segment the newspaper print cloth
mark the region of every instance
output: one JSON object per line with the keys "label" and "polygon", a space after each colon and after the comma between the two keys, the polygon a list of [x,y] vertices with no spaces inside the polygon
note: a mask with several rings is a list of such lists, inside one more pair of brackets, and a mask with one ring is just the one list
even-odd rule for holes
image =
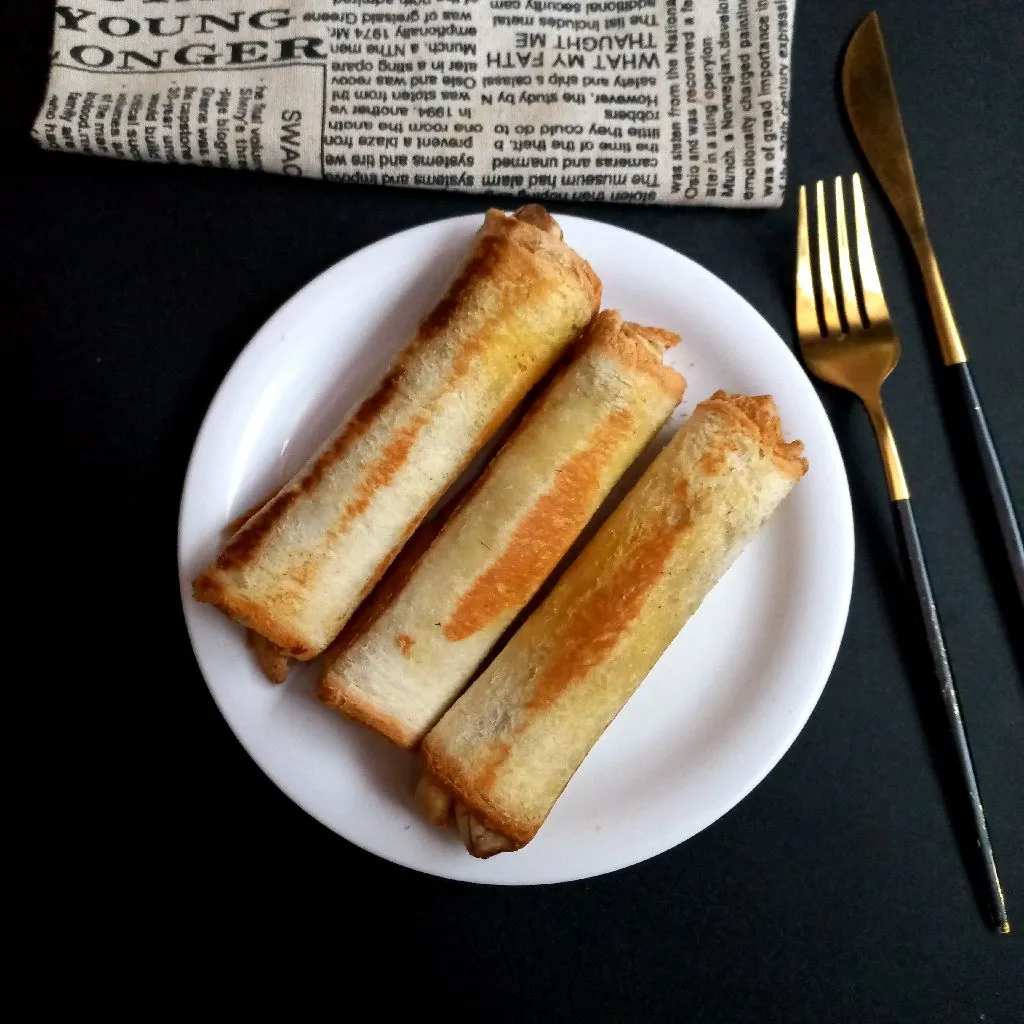
{"label": "newspaper print cloth", "polygon": [[266,171],[299,177],[579,200],[764,207],[780,205],[785,182],[793,0],[85,0],[57,5],[49,88],[31,132],[43,148],[135,160]]}

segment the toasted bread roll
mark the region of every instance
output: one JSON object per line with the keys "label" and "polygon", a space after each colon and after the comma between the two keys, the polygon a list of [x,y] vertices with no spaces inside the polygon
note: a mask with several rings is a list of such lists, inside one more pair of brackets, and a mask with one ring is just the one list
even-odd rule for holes
{"label": "toasted bread roll", "polygon": [[320,699],[405,747],[415,746],[458,696],[495,643],[543,583],[598,508],[616,481],[658,430],[681,398],[685,380],[662,362],[663,349],[679,341],[676,335],[623,322],[617,311],[603,311],[593,321],[567,364],[543,393],[399,587],[369,601],[374,609],[337,645],[341,648],[326,667],[319,688]]}
{"label": "toasted bread roll", "polygon": [[471,853],[490,856],[498,847],[490,833],[505,837],[510,848],[520,848],[534,837],[579,764],[713,586],[806,470],[800,442],[784,443],[772,399],[717,393],[699,406],[507,646],[426,737],[423,744],[424,766],[434,785],[446,789],[486,832],[460,827]]}
{"label": "toasted bread roll", "polygon": [[234,534],[216,561],[194,580],[194,596],[215,606],[269,640],[289,656],[308,661],[327,647],[439,497],[594,314],[599,304],[600,284],[589,265],[563,242],[558,226],[542,208],[526,208],[516,217],[489,210],[468,258],[446,294],[390,368],[382,382],[303,469]]}

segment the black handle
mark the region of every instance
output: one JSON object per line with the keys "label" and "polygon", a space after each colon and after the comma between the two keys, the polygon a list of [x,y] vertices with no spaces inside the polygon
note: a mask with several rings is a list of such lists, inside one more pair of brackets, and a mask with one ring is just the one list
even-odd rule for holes
{"label": "black handle", "polygon": [[948,367],[957,381],[962,395],[983,470],[988,491],[994,507],[1003,541],[1010,563],[1020,600],[1024,606],[1024,546],[1018,521],[998,455],[984,415],[968,364],[964,362]]}
{"label": "black handle", "polygon": [[894,516],[906,565],[916,593],[919,609],[953,742],[970,802],[978,845],[987,878],[992,916],[998,931],[1009,932],[1005,902],[997,871],[969,745],[961,713],[954,679],[910,500],[906,498],[893,501]]}

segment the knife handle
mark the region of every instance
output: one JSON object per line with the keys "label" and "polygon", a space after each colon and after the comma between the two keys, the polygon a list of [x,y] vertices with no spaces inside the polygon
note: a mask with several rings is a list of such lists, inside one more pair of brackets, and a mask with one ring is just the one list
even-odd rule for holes
{"label": "knife handle", "polygon": [[935,326],[944,364],[950,366],[966,363],[967,357],[949,302],[933,249],[924,228],[923,216],[920,224],[915,231],[908,225],[908,232],[912,239],[923,278],[927,297]]}
{"label": "knife handle", "polygon": [[997,517],[999,528],[1011,567],[1016,586],[1022,605],[1024,605],[1024,544],[1009,490],[1000,462],[997,451],[986,421],[978,394],[967,362],[960,362],[949,367],[948,371],[956,378],[976,445],[988,491]]}

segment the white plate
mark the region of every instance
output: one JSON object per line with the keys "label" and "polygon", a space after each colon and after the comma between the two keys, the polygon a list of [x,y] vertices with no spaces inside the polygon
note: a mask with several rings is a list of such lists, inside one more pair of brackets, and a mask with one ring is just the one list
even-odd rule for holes
{"label": "white plate", "polygon": [[421,821],[413,804],[414,759],[320,705],[312,697],[316,665],[294,670],[288,683],[275,688],[259,675],[238,629],[219,613],[191,601],[190,580],[216,552],[224,525],[293,473],[374,379],[435,302],[482,218],[468,215],[413,228],[363,249],[321,274],[276,313],[246,347],[223,382],[199,432],[185,484],[179,526],[179,570],[185,616],[198,662],[222,714],[253,759],[288,796],[324,824],[359,846],[403,865],[448,878],[503,884],[545,883],[587,877],[631,865],[682,842],[726,813],[770,771],[803,727],[830,673],[845,625],[852,579],[853,531],[848,487],[837,443],[813,387],[785,344],[751,306],[713,275],[680,254],[631,232],[581,218],[560,216],[567,241],[592,263],[604,283],[604,302],[633,320],[678,331],[685,339],[667,358],[689,379],[686,400],[672,423],[717,388],[775,396],[788,436],[804,439],[811,469],[770,523],[722,580],[587,758],[536,839],[522,851],[481,862],[469,857],[453,833],[436,830]]}

